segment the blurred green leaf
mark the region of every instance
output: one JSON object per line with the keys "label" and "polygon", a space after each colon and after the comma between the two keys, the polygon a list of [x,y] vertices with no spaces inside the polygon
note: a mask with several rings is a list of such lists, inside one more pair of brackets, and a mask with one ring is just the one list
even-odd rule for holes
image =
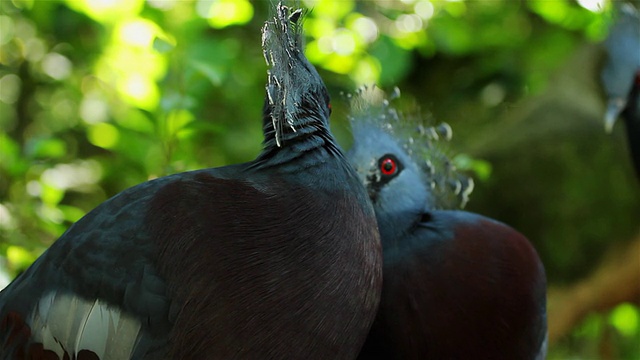
{"label": "blurred green leaf", "polygon": [[245,0],[218,0],[211,3],[207,20],[212,27],[217,28],[223,28],[232,25],[244,24],[251,20],[253,16],[253,7],[249,1]]}
{"label": "blurred green leaf", "polygon": [[129,111],[127,111],[125,116],[119,116],[115,118],[116,123],[122,128],[136,131],[142,133],[152,134],[155,130],[155,126],[154,121],[147,116],[144,112],[137,109],[132,109]]}
{"label": "blurred green leaf", "polygon": [[609,322],[622,334],[629,337],[638,335],[640,331],[639,325],[640,323],[640,312],[638,308],[629,303],[624,303],[617,306],[611,313],[609,317]]}
{"label": "blurred green leaf", "polygon": [[8,247],[6,251],[7,259],[13,268],[23,269],[29,266],[37,258],[33,254],[23,247],[13,245]]}
{"label": "blurred green leaf", "polygon": [[157,36],[156,36],[153,41],[153,49],[162,54],[168,53],[174,49],[175,45],[170,42],[169,41],[164,39]]}
{"label": "blurred green leaf", "polygon": [[67,147],[64,141],[60,139],[52,138],[46,139],[34,139],[30,141],[27,147],[27,155],[31,157],[40,158],[58,158],[62,157],[67,154]]}
{"label": "blurred green leaf", "polygon": [[478,179],[482,181],[486,181],[490,178],[492,169],[491,164],[487,161],[473,158],[466,154],[458,154],[453,158],[453,162],[458,169],[464,171],[473,171]]}
{"label": "blurred green leaf", "polygon": [[62,212],[65,220],[72,223],[76,222],[86,214],[86,212],[81,209],[77,207],[65,205],[59,205],[58,207]]}
{"label": "blurred green leaf", "polygon": [[40,196],[44,204],[51,206],[57,206],[62,199],[64,195],[64,191],[52,185],[53,184],[41,183],[41,191]]}
{"label": "blurred green leaf", "polygon": [[27,170],[28,164],[21,158],[19,146],[13,139],[2,133],[0,133],[0,161],[0,169],[4,169],[10,176],[17,176]]}
{"label": "blurred green leaf", "polygon": [[411,53],[395,45],[395,44],[389,37],[381,37],[379,41],[370,49],[370,54],[380,62],[381,71],[379,81],[381,85],[386,86],[396,83],[405,77],[406,73],[410,70],[412,64],[411,61]]}
{"label": "blurred green leaf", "polygon": [[88,137],[91,142],[95,145],[106,149],[110,149],[114,147],[118,142],[119,136],[119,130],[114,126],[110,124],[106,123],[99,123],[89,128]]}
{"label": "blurred green leaf", "polygon": [[186,110],[182,109],[176,109],[169,112],[167,116],[166,127],[167,133],[172,135],[177,133],[186,126],[190,123],[194,121],[195,119],[192,113]]}
{"label": "blurred green leaf", "polygon": [[528,2],[530,8],[537,13],[547,20],[553,23],[561,23],[566,17],[570,10],[570,6],[567,0],[548,1],[540,0],[533,0]]}

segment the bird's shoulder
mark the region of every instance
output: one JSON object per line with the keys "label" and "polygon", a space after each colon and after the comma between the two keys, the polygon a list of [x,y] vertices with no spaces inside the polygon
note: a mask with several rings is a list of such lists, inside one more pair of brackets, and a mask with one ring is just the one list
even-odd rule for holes
{"label": "bird's shoulder", "polygon": [[[204,174],[213,178],[219,177],[226,178],[233,177],[237,170],[232,167],[216,169],[207,169],[170,175],[145,182],[123,191],[99,205],[74,224],[29,268],[0,293],[0,320],[3,324],[0,334],[0,346],[9,346],[7,336],[20,328],[27,329],[30,334],[37,325],[42,331],[30,335],[45,338],[51,333],[47,326],[61,324],[55,328],[66,333],[63,337],[78,331],[78,326],[91,321],[91,313],[109,314],[119,326],[130,327],[127,331],[114,332],[136,337],[136,333],[141,327],[168,332],[171,320],[169,315],[171,303],[164,279],[158,274],[153,239],[146,223],[151,202],[168,187],[183,183],[188,184]],[[79,324],[72,323],[77,317]],[[78,341],[64,338],[71,342]]]}

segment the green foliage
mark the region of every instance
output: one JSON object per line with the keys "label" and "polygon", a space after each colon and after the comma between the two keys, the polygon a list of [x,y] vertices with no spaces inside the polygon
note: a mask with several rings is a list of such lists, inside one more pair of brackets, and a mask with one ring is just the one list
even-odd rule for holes
{"label": "green foliage", "polygon": [[622,334],[630,337],[640,333],[640,312],[638,308],[628,303],[623,303],[613,310],[609,318],[609,323],[618,331]]}
{"label": "green foliage", "polygon": [[[114,194],[146,180],[175,172],[247,161],[258,153],[262,136],[260,124],[266,69],[260,47],[260,29],[269,12],[270,2],[241,0],[116,0],[112,1],[66,0],[37,1],[15,0],[0,2],[0,254],[10,277],[22,271],[76,220]],[[453,124],[455,145],[462,153],[455,158],[455,165],[476,175],[478,187],[470,205],[472,209],[510,223],[532,239],[543,257],[551,281],[570,281],[588,274],[612,239],[628,238],[637,228],[637,220],[628,216],[639,211],[638,192],[628,170],[614,170],[605,176],[594,175],[594,163],[603,166],[626,156],[622,146],[599,146],[616,142],[593,130],[603,141],[586,153],[578,132],[588,122],[570,122],[571,114],[552,123],[540,120],[552,117],[549,110],[519,123],[516,105],[550,91],[551,76],[583,44],[603,39],[611,19],[609,2],[590,11],[571,1],[439,1],[417,0],[389,1],[308,1],[303,2],[313,9],[305,23],[308,57],[324,77],[336,103],[341,101],[337,94],[365,83],[375,83],[387,88],[398,84],[407,98],[416,100],[438,120]],[[584,344],[602,336],[604,328],[614,331],[621,358],[635,357],[640,350],[628,344],[639,336],[637,307],[622,305],[607,318],[595,314],[573,336],[551,352],[556,359],[576,354],[588,358],[599,351],[595,347],[582,350]],[[339,139],[346,139],[344,111],[336,110],[333,121]],[[558,130],[557,123],[567,124],[571,131]],[[335,104],[334,109],[344,109],[344,104]]]}
{"label": "green foliage", "polygon": [[570,336],[562,340],[559,346],[551,349],[548,360],[561,360],[569,358],[585,359],[602,358],[631,360],[640,357],[640,330],[639,326],[640,314],[637,306],[627,303],[622,303],[607,314],[592,313],[582,322]]}

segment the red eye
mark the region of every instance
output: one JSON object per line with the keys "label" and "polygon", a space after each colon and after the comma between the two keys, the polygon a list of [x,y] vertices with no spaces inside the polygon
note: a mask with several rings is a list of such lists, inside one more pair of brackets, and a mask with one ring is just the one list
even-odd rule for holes
{"label": "red eye", "polygon": [[398,168],[397,164],[394,160],[390,158],[386,158],[381,161],[380,165],[380,169],[383,175],[389,176],[393,175],[397,172]]}
{"label": "red eye", "polygon": [[332,106],[331,103],[328,103],[327,106],[331,114],[332,110]]}

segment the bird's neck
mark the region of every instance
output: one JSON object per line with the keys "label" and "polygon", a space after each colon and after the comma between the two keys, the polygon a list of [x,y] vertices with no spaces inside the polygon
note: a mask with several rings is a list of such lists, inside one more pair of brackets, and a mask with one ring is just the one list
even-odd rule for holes
{"label": "bird's neck", "polygon": [[293,127],[284,126],[278,134],[278,139],[270,117],[265,117],[263,130],[265,138],[263,151],[255,161],[254,166],[261,168],[277,167],[281,170],[295,172],[301,169],[309,169],[324,164],[330,159],[345,157],[337,146],[335,140],[327,129],[326,125],[315,119],[302,119],[297,121]]}

